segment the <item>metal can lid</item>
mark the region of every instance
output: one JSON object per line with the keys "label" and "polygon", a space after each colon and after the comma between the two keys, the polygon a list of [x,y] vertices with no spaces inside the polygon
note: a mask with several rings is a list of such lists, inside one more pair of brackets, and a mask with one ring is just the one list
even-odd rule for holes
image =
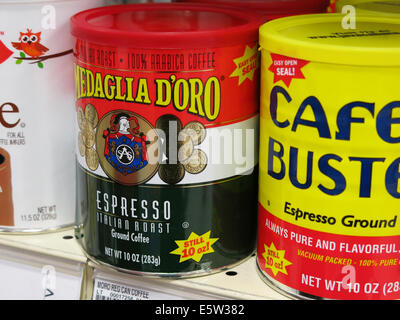
{"label": "metal can lid", "polygon": [[258,28],[262,22],[261,16],[255,16],[245,10],[198,4],[164,3],[142,4],[123,5],[102,7],[88,10],[78,13],[71,18],[71,34],[77,38],[95,43],[117,47],[174,49],[216,47],[221,47],[244,43],[254,42],[258,40]]}
{"label": "metal can lid", "polygon": [[354,29],[346,27],[353,27],[347,23],[342,14],[315,14],[288,17],[275,20],[266,23],[260,27],[260,47],[268,51],[305,60],[336,64],[378,66],[400,66],[400,19],[376,17],[368,15],[357,15]]}
{"label": "metal can lid", "polygon": [[341,12],[343,7],[347,5],[352,5],[355,9],[357,14],[368,14],[400,18],[400,0],[394,0],[388,1],[382,0],[376,1],[378,0],[341,0],[336,3],[337,12]]}
{"label": "metal can lid", "polygon": [[329,0],[178,0],[178,2],[190,2],[194,1],[198,3],[204,3],[224,5],[232,7],[237,7],[260,11],[268,17],[284,16],[297,14],[316,13],[326,12],[330,2]]}

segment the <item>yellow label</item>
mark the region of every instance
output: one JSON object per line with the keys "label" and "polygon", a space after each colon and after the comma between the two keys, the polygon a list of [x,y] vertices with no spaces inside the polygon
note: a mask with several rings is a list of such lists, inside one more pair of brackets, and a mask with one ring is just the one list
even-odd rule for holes
{"label": "yellow label", "polygon": [[255,72],[259,67],[259,57],[258,48],[256,44],[253,48],[246,46],[243,56],[234,59],[234,63],[236,64],[236,68],[230,77],[238,77],[238,84],[241,85],[246,79],[253,80]]}
{"label": "yellow label", "polygon": [[178,248],[169,253],[172,254],[179,255],[180,257],[179,263],[183,262],[187,260],[192,259],[198,262],[201,260],[204,254],[208,254],[214,252],[212,246],[219,238],[210,238],[211,231],[210,231],[200,236],[193,232],[190,235],[187,240],[177,240],[175,241],[178,246]]}
{"label": "yellow label", "polygon": [[291,262],[285,259],[285,250],[279,250],[278,251],[273,242],[268,248],[268,246],[264,244],[264,253],[262,254],[266,262],[265,263],[265,268],[267,269],[271,269],[271,270],[275,277],[279,272],[280,272],[286,275],[288,274],[286,268],[286,266],[288,266],[292,264]]}
{"label": "yellow label", "polygon": [[[400,190],[399,185],[400,151],[400,67],[377,67],[338,65],[308,61],[294,64],[293,59],[277,59],[275,54],[262,49],[261,102],[260,190],[259,200],[262,206],[274,215],[290,223],[313,230],[346,235],[379,236],[400,235]],[[302,69],[295,69],[300,64]]]}

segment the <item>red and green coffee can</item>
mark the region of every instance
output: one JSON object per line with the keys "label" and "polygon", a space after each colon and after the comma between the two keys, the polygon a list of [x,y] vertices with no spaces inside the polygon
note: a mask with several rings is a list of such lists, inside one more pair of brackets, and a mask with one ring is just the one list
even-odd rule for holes
{"label": "red and green coffee can", "polygon": [[194,4],[136,4],[131,5],[106,7],[82,12],[72,18],[72,33],[75,38],[74,54],[75,58],[77,187],[77,236],[88,256],[101,263],[142,275],[179,277],[206,274],[239,263],[253,253],[255,246],[257,211],[257,149],[259,101],[259,57],[257,44],[259,20],[252,15],[233,9]]}

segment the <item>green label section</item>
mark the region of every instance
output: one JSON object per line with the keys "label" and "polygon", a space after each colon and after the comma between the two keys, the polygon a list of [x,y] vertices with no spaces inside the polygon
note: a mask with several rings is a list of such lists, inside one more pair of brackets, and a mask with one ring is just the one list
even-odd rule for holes
{"label": "green label section", "polygon": [[254,170],[252,174],[233,178],[227,181],[221,181],[199,186],[165,186],[143,185],[127,187],[93,175],[77,165],[77,222],[76,235],[86,252],[92,257],[101,262],[132,271],[152,273],[187,273],[202,270],[206,271],[234,264],[249,256],[255,250],[257,210],[257,182],[258,170]]}

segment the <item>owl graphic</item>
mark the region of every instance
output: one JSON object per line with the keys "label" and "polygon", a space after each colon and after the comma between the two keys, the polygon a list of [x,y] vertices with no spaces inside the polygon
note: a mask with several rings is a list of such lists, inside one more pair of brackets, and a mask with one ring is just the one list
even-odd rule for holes
{"label": "owl graphic", "polygon": [[37,58],[41,56],[46,52],[50,50],[44,46],[40,43],[41,39],[41,32],[35,33],[33,33],[31,29],[27,29],[27,32],[25,33],[20,32],[19,42],[12,42],[12,46],[18,50],[22,51],[28,55],[33,58]]}

